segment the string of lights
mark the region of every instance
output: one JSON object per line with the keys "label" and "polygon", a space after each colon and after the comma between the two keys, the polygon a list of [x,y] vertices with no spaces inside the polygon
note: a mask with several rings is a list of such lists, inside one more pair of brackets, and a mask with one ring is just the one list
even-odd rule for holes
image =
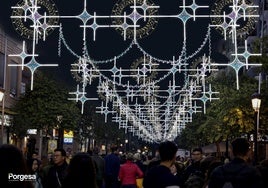
{"label": "string of lights", "polygon": [[[88,97],[87,89],[95,81],[98,85],[96,91],[102,101],[96,112],[104,115],[107,122],[107,116],[112,115],[112,120],[117,123],[119,127],[131,133],[148,142],[156,142],[175,139],[181,131],[192,119],[193,114],[202,112],[206,113],[206,106],[208,102],[219,99],[217,96],[218,92],[212,90],[211,84],[207,80],[208,76],[218,71],[218,67],[230,67],[235,70],[237,78],[237,89],[239,89],[238,72],[242,67],[261,66],[260,64],[253,64],[248,61],[249,57],[261,55],[250,53],[247,47],[246,39],[244,52],[238,51],[238,40],[252,30],[254,21],[258,16],[256,11],[258,7],[246,0],[238,0],[218,1],[211,6],[199,4],[194,0],[190,2],[183,0],[181,5],[176,7],[178,14],[161,14],[161,6],[149,0],[119,0],[113,7],[110,15],[100,15],[96,12],[91,13],[86,9],[90,6],[86,0],[80,14],[72,15],[60,15],[55,3],[51,1],[35,0],[24,0],[12,7],[13,13],[11,17],[15,29],[19,32],[21,36],[32,40],[32,53],[27,53],[23,42],[23,52],[10,55],[20,57],[22,62],[19,66],[28,68],[32,74],[32,90],[33,88],[33,77],[35,70],[42,66],[57,66],[57,64],[41,64],[35,59],[38,55],[36,48],[40,40],[46,41],[50,34],[55,31],[59,31],[58,48],[58,56],[62,55],[61,51],[64,48],[77,59],[71,66],[71,71],[77,83],[77,90],[70,92],[70,99],[82,104],[81,113],[84,113],[84,106],[87,101],[99,99]],[[181,37],[181,41],[178,41],[179,50],[173,55],[159,58],[144,46],[143,39],[150,37],[160,25],[160,20],[175,20],[180,26],[181,32],[177,32]],[[97,41],[99,36],[99,32],[114,30],[120,34],[123,41],[127,44],[125,49],[112,57],[105,59],[92,58],[90,40]],[[219,63],[211,60],[212,50],[212,29],[219,30],[225,40],[231,40],[234,51],[229,62]],[[201,41],[196,47],[194,51],[190,51],[189,39],[191,34],[188,30],[189,25],[203,19],[210,19],[212,23],[207,23],[206,32]],[[76,36],[81,38],[82,44],[80,51],[73,48],[69,38],[65,34],[63,20],[77,20],[81,22],[78,29],[82,30],[82,36]],[[134,57],[126,60],[125,56]],[[200,59],[195,61],[202,54]]]}

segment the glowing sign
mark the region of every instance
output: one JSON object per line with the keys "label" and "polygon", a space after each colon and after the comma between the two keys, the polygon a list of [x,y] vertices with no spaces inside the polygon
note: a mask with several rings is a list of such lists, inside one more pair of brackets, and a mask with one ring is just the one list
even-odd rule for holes
{"label": "glowing sign", "polygon": [[73,132],[73,131],[64,130],[64,138],[73,138],[74,137]]}

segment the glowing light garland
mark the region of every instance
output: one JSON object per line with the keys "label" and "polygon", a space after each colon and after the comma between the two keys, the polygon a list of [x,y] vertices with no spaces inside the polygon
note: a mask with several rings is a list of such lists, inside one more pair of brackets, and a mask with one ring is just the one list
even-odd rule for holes
{"label": "glowing light garland", "polygon": [[[206,103],[217,99],[217,91],[213,91],[211,85],[207,83],[206,77],[216,71],[218,67],[230,67],[235,70],[237,79],[237,89],[239,89],[238,72],[242,67],[261,66],[260,64],[252,64],[248,62],[249,57],[261,55],[250,53],[247,48],[247,43],[246,39],[244,52],[238,52],[237,38],[246,35],[253,26],[252,21],[257,17],[256,10],[257,6],[253,5],[247,0],[232,0],[215,2],[212,14],[201,14],[200,11],[209,10],[209,6],[200,5],[194,0],[190,3],[183,0],[181,6],[177,7],[178,13],[173,15],[163,15],[159,14],[161,7],[148,0],[120,0],[114,5],[111,15],[99,15],[95,12],[91,15],[87,9],[88,5],[86,0],[80,14],[76,15],[59,15],[55,5],[52,1],[34,0],[24,0],[13,7],[12,19],[16,30],[24,37],[33,39],[32,45],[33,49],[29,55],[25,50],[25,46],[23,42],[23,51],[19,54],[11,54],[21,58],[22,64],[16,66],[28,67],[32,74],[32,82],[35,69],[44,66],[58,66],[54,64],[38,64],[37,59],[36,46],[41,38],[44,42],[48,36],[55,28],[59,28],[59,35],[58,54],[60,55],[63,46],[77,59],[72,65],[71,71],[78,83],[76,91],[69,93],[75,97],[68,98],[82,104],[81,112],[83,113],[85,102],[99,99],[87,97],[87,87],[91,85],[93,81],[98,81],[97,91],[102,101],[101,106],[97,108],[97,112],[105,116],[105,122],[110,114],[114,117],[111,119],[127,132],[131,132],[147,142],[159,142],[165,140],[173,140],[191,120],[194,113],[206,112]],[[159,19],[176,19],[182,26],[182,35],[181,50],[172,56],[162,59],[154,56],[145,49],[139,40],[149,36],[157,28]],[[116,29],[122,36],[124,41],[132,39],[127,48],[117,55],[103,60],[96,60],[91,57],[88,45],[88,31],[93,31],[92,41],[97,40],[97,34],[100,29],[105,30]],[[211,32],[213,28],[220,30],[226,40],[231,38],[234,49],[230,62],[222,63],[212,62],[210,57],[212,52],[211,41]],[[207,26],[207,31],[202,43],[194,52],[189,53],[187,43],[187,24],[191,21],[196,21],[204,18],[210,18],[213,22]],[[63,31],[63,24],[58,20],[80,20],[82,24],[78,26],[83,30],[82,38],[83,42],[82,53],[76,52],[68,42]],[[138,56],[133,62],[120,62],[124,57],[130,55],[135,49]],[[191,66],[194,58],[198,58],[202,50],[202,54],[207,46],[207,51],[195,67]],[[247,22],[244,26],[240,26],[241,22]],[[102,21],[107,19],[107,24]],[[231,11],[226,12],[225,8]]]}

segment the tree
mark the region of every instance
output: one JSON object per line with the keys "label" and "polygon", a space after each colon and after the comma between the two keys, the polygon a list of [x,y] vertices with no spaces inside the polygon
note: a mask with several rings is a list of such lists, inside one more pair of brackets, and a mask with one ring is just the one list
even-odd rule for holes
{"label": "tree", "polygon": [[[249,77],[242,75],[240,78],[240,89],[236,90],[234,79],[226,70],[220,72],[215,75],[211,76],[209,80],[212,85],[214,90],[219,92],[219,100],[213,101],[207,106],[207,113],[205,114],[198,115],[193,118],[193,122],[187,124],[185,129],[179,137],[179,143],[188,144],[185,148],[191,148],[194,144],[196,147],[196,141],[194,139],[198,140],[199,146],[204,144],[211,143],[215,143],[217,144],[229,138],[233,138],[239,136],[243,134],[249,134],[253,132],[254,128],[254,113],[251,104],[251,95],[256,91],[257,85],[257,81]],[[264,120],[267,119],[267,106],[265,108],[265,103],[267,104],[267,94],[263,92],[266,96],[263,100],[262,104],[263,108],[261,111],[260,120],[264,123],[260,125],[261,130],[265,129],[267,132],[266,124]],[[200,136],[202,137],[200,140]]]}
{"label": "tree", "polygon": [[[261,63],[262,65],[260,68],[256,69],[255,70],[256,73],[261,72],[262,72],[262,75],[266,75],[267,78],[268,70],[268,53],[267,55],[268,49],[268,35],[264,36],[255,40],[252,46],[253,53],[261,53],[261,56],[252,56],[249,60],[252,62]],[[268,87],[267,79],[262,81],[264,82],[262,85],[261,93],[262,99],[260,113],[260,133],[263,135],[268,135],[268,129],[267,131],[268,123],[268,102],[267,97],[268,99],[268,94],[267,85]]]}
{"label": "tree", "polygon": [[256,39],[253,43],[252,47],[253,53],[261,53],[261,56],[251,56],[249,60],[252,62],[260,63],[263,65],[258,69],[255,70],[263,72],[268,73],[268,58],[267,54],[268,46],[268,37],[267,35],[261,38]]}
{"label": "tree", "polygon": [[47,131],[44,133],[48,135],[48,131],[56,127],[63,129],[73,130],[78,124],[78,121],[80,117],[80,111],[75,102],[71,101],[68,101],[68,92],[62,85],[59,87],[56,82],[46,77],[39,71],[35,76],[34,88],[35,89],[31,90],[27,87],[25,95],[21,96],[16,104],[13,110],[17,113],[14,117],[14,122],[11,128],[12,132],[16,134],[20,138],[25,137],[27,129],[35,129]]}
{"label": "tree", "polygon": [[86,103],[88,104],[84,106],[84,113],[82,114],[80,122],[75,131],[79,136],[77,138],[80,143],[80,144],[85,143],[85,139],[88,138],[89,140],[94,139],[97,146],[99,146],[103,144],[109,143],[109,145],[117,145],[121,144],[118,142],[123,142],[125,138],[125,136],[123,130],[119,129],[117,124],[112,122],[111,118],[109,116],[107,121],[106,123],[104,119],[104,115],[96,113],[96,105],[92,103]]}

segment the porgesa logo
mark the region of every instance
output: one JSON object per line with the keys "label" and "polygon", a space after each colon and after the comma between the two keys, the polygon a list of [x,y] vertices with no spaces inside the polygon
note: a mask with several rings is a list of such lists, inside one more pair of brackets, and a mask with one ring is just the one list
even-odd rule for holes
{"label": "porgesa logo", "polygon": [[26,174],[28,175],[22,174],[17,174],[9,173],[8,176],[8,180],[11,181],[32,181],[36,180],[36,175],[30,175]]}

